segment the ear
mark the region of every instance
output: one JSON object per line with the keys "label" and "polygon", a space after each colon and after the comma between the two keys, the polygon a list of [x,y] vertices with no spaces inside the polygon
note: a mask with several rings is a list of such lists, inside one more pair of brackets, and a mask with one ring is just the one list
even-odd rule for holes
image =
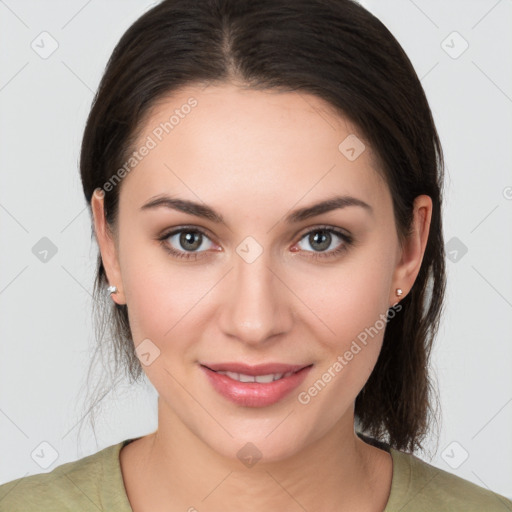
{"label": "ear", "polygon": [[[426,195],[420,195],[415,198],[413,208],[414,219],[411,228],[411,233],[404,243],[403,247],[399,248],[398,263],[395,269],[390,292],[390,304],[394,305],[408,294],[412,287],[420,270],[428,238],[432,213],[432,200],[430,196]],[[402,289],[403,293],[399,298],[396,294],[396,288]]]}
{"label": "ear", "polygon": [[111,294],[112,299],[118,304],[126,304],[125,300],[118,257],[118,252],[117,243],[115,237],[106,221],[104,213],[104,193],[101,189],[97,188],[94,192],[91,199],[91,207],[93,215],[95,232],[103,263],[109,284],[117,286],[118,292]]}

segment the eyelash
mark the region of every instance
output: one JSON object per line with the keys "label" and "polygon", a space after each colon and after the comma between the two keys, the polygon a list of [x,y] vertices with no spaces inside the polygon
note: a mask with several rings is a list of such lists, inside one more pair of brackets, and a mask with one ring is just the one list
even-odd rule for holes
{"label": "eyelash", "polygon": [[[326,258],[335,258],[348,250],[354,243],[353,237],[329,226],[319,226],[305,233],[300,237],[299,242],[312,233],[321,232],[328,232],[333,234],[342,239],[343,243],[336,249],[325,252],[317,252],[308,257],[318,260]],[[169,237],[183,232],[198,233],[210,239],[207,233],[200,229],[195,227],[189,227],[185,226],[166,233],[159,237],[158,240],[165,250],[171,255],[176,258],[194,261],[198,260],[202,256],[197,256],[204,251],[196,252],[190,252],[178,251],[169,246],[166,241]]]}

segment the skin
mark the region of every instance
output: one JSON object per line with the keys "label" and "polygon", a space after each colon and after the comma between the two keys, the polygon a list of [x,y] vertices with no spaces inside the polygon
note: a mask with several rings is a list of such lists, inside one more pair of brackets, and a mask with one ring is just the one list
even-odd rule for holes
{"label": "skin", "polygon": [[[415,199],[413,232],[403,246],[399,244],[389,189],[377,171],[370,145],[352,162],[337,147],[351,133],[364,140],[358,129],[337,114],[320,98],[302,93],[245,90],[233,84],[184,88],[159,103],[145,120],[136,148],[140,147],[155,128],[193,95],[199,104],[121,181],[118,226],[112,233],[105,224],[101,193],[92,199],[95,230],[108,279],[119,290],[111,299],[127,306],[135,346],[148,338],[161,352],[144,370],[158,393],[158,430],[126,446],[119,455],[127,493],[134,511],[236,510],[383,511],[388,500],[392,476],[391,455],[360,440],[354,433],[354,400],[374,368],[383,340],[384,328],[306,405],[299,403],[297,394],[311,387],[364,330],[373,325],[398,299],[394,290],[401,288],[405,297],[415,282],[425,250],[432,211],[432,199],[423,195]],[[242,407],[229,402],[212,388],[198,364],[205,361],[220,362],[315,364],[303,384],[280,402],[268,407]],[[194,262],[170,256],[156,238],[165,231],[186,225],[207,231]],[[162,193],[207,204],[224,216],[227,226],[163,207],[146,211],[139,210],[144,203]],[[328,198],[335,194],[349,194],[370,204],[374,213],[356,206],[334,210],[292,225],[281,220],[291,211]],[[349,232],[357,242],[338,256],[314,260],[314,254],[331,252],[346,242],[334,235],[323,250],[308,234],[324,225]],[[249,235],[264,249],[261,255],[250,264],[236,253],[236,247]],[[238,460],[237,451],[250,441],[262,454],[261,460],[249,469]],[[175,249],[187,254],[177,234],[166,241]]]}

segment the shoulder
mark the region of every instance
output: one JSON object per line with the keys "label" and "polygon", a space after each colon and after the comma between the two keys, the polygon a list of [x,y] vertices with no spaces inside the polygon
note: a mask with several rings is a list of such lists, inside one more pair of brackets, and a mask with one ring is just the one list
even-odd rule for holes
{"label": "shoulder", "polygon": [[4,484],[0,486],[0,512],[56,512],[79,511],[117,510],[130,512],[131,508],[126,508],[127,500],[119,462],[119,452],[125,441],[105,448],[98,452],[75,461],[62,464],[50,472],[26,476]]}
{"label": "shoulder", "polygon": [[485,511],[490,512],[512,512],[512,500],[475,484],[423,461],[414,455],[396,450],[390,449],[393,460],[393,478],[391,492],[385,512],[393,512],[397,510],[404,512],[418,512],[435,510],[439,512],[447,511],[454,512],[460,511],[469,512]]}

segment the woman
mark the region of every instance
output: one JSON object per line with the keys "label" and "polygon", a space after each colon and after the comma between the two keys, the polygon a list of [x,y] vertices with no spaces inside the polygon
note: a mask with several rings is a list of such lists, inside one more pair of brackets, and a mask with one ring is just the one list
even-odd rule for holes
{"label": "woman", "polygon": [[33,475],[1,486],[0,510],[107,510],[124,511],[265,510],[352,511],[511,510],[511,500],[427,464],[414,456],[435,418],[427,363],[443,305],[445,273],[441,214],[443,167],[441,146],[426,98],[413,68],[397,41],[376,18],[351,0],[251,1],[241,0],[164,0],[133,24],[115,48],[100,85],[84,133],[80,166],[83,186],[99,248],[96,293],[111,298],[116,349],[135,378],[144,372],[158,392],[158,429],[151,434],[127,440],[42,475]]}

